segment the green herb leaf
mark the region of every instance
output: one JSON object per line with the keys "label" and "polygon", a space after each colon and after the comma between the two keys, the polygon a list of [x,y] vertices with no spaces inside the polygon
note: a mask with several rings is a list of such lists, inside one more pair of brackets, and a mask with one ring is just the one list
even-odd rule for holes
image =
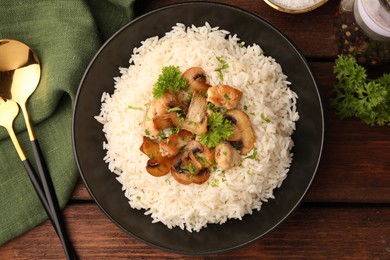
{"label": "green herb leaf", "polygon": [[168,134],[169,136],[174,134],[178,134],[180,130],[180,128],[178,127],[171,127],[169,130]]}
{"label": "green herb leaf", "polygon": [[188,171],[192,174],[196,174],[196,169],[194,165],[190,164],[188,166]]}
{"label": "green herb leaf", "polygon": [[268,123],[271,123],[271,120],[269,118],[265,117],[265,116],[262,112],[261,115],[260,114],[262,120],[263,120]]}
{"label": "green herb leaf", "polygon": [[336,60],[333,70],[338,81],[334,87],[334,97],[330,100],[331,106],[335,108],[340,118],[354,117],[358,117],[365,123],[369,125],[390,125],[390,74],[385,74],[376,80],[368,80],[365,68],[357,64],[355,57],[340,55]]}
{"label": "green herb leaf", "polygon": [[168,108],[167,113],[169,113],[175,111],[181,111],[181,108],[179,107],[173,107],[169,109]]}
{"label": "green herb leaf", "polygon": [[212,187],[218,187],[219,185],[219,181],[217,179],[213,179],[213,180],[209,182],[209,185]]}
{"label": "green herb leaf", "polygon": [[164,139],[165,137],[164,131],[162,130],[160,130],[158,134],[158,136],[160,139]]}
{"label": "green herb leaf", "polygon": [[142,108],[136,107],[130,105],[129,104],[128,109],[137,110],[142,110]]}
{"label": "green herb leaf", "polygon": [[229,139],[233,133],[233,131],[234,127],[232,123],[224,117],[222,113],[216,112],[214,112],[209,116],[208,121],[208,132],[201,137],[200,141],[205,145],[210,148],[214,148],[219,144],[224,141]]}
{"label": "green herb leaf", "polygon": [[248,159],[257,159],[257,149],[258,148],[254,147],[253,152],[252,154],[243,158],[243,160]]}
{"label": "green herb leaf", "polygon": [[219,77],[222,81],[224,79],[223,77],[223,73],[222,71],[228,68],[229,68],[229,66],[226,61],[222,59],[222,57],[217,56],[216,58],[221,65],[221,66],[214,70],[219,73]]}
{"label": "green herb leaf", "polygon": [[160,97],[165,93],[170,91],[177,92],[180,90],[185,89],[187,86],[187,81],[183,78],[181,77],[181,73],[179,69],[179,67],[173,66],[166,66],[168,67],[163,67],[162,72],[159,76],[156,83],[154,84],[153,93],[154,98],[158,98]]}

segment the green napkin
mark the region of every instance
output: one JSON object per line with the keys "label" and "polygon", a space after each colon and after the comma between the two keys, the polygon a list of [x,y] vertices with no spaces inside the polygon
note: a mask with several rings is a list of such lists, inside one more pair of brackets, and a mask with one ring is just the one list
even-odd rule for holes
{"label": "green napkin", "polygon": [[[27,107],[39,141],[49,168],[61,207],[65,206],[71,194],[79,176],[73,154],[71,139],[71,120],[75,97],[81,78],[87,66],[96,52],[105,40],[133,17],[133,0],[60,0],[56,1],[48,0],[2,0],[0,16],[0,39],[15,39],[23,42],[32,47],[39,56],[42,67],[41,79],[38,87],[27,103]],[[0,245],[43,222],[47,217],[43,209],[18,156],[4,128],[0,127]],[[35,165],[33,153],[21,112],[13,125],[20,142],[28,158]]]}

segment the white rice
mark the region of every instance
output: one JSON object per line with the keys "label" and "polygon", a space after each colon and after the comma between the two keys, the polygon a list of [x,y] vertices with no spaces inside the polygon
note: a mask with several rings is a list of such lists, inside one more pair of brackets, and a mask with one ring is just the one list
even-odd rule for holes
{"label": "white rice", "polygon": [[[107,140],[102,146],[107,152],[104,159],[108,165],[109,170],[115,173],[132,208],[146,210],[145,214],[151,216],[153,223],[161,222],[169,228],[178,227],[190,231],[199,231],[210,223],[223,223],[232,218],[241,219],[246,214],[252,214],[253,210],[260,210],[263,203],[274,197],[273,190],[281,185],[287,175],[292,159],[291,149],[293,145],[291,135],[295,128],[295,122],[299,118],[296,108],[296,94],[288,87],[289,83],[280,66],[273,58],[264,56],[261,47],[255,44],[245,47],[238,36],[207,24],[200,27],[187,27],[182,24],[177,24],[163,38],[153,37],[141,42],[141,46],[133,50],[129,68],[120,68],[121,76],[115,79],[115,90],[113,94],[104,93],[102,97],[101,112],[96,118],[102,125]],[[170,174],[162,177],[154,177],[147,173],[145,168],[148,157],[139,150],[144,132],[143,122],[146,111],[146,105],[152,98],[152,88],[164,66],[179,66],[182,72],[196,65],[206,70],[208,81],[211,85],[228,84],[243,91],[243,96],[238,108],[243,109],[245,104],[257,139],[255,143],[258,152],[256,160],[248,159],[243,161],[242,166],[223,172],[219,170],[213,172],[208,182],[201,185],[194,184],[183,185],[174,180]],[[221,66],[216,57],[220,57],[228,63],[229,68],[223,71],[223,83],[215,70]],[[129,106],[142,108],[142,110],[128,109]]]}

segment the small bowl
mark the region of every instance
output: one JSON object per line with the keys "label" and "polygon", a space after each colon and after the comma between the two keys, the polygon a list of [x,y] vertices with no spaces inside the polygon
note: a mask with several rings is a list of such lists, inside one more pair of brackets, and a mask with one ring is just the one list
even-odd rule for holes
{"label": "small bowl", "polygon": [[316,9],[326,3],[329,0],[320,0],[313,4],[303,4],[300,6],[289,6],[282,3],[284,1],[280,0],[264,0],[265,4],[266,3],[273,8],[279,11],[286,13],[294,14],[305,13],[313,10]]}

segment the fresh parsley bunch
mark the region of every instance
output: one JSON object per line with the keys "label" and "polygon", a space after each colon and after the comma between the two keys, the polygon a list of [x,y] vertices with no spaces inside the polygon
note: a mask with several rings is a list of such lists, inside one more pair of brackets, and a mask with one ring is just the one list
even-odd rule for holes
{"label": "fresh parsley bunch", "polygon": [[165,93],[169,91],[177,92],[182,89],[184,89],[187,87],[187,83],[186,79],[182,78],[180,69],[176,66],[165,66],[167,67],[163,67],[162,72],[159,76],[156,83],[154,85],[153,91],[153,95],[155,98],[159,98]]}
{"label": "fresh parsley bunch", "polygon": [[201,137],[200,141],[208,147],[210,148],[214,148],[219,144],[224,141],[229,139],[232,136],[234,128],[233,124],[227,119],[224,117],[222,113],[216,112],[214,112],[209,116],[208,121],[208,132]]}
{"label": "fresh parsley bunch", "polygon": [[369,125],[390,125],[390,74],[384,74],[379,78],[375,80],[371,80],[367,79],[367,74],[365,68],[357,64],[355,58],[351,56],[340,55],[336,60],[333,71],[338,81],[334,87],[335,97],[331,99],[331,105],[337,110],[337,114],[342,118],[353,117],[358,117],[365,123]]}

